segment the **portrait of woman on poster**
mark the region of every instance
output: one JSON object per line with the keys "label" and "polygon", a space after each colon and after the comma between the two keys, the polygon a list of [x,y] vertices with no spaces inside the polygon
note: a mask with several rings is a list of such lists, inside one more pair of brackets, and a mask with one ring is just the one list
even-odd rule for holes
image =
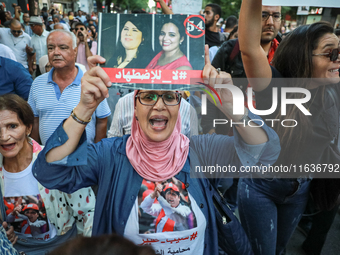
{"label": "portrait of woman on poster", "polygon": [[184,53],[181,47],[184,47],[185,43],[186,34],[184,25],[177,21],[172,19],[165,19],[159,35],[159,43],[162,49],[152,60],[145,69],[162,69],[185,70],[191,70],[193,69],[190,63]]}
{"label": "portrait of woman on poster", "polygon": [[116,48],[115,52],[108,62],[107,67],[122,68],[145,68],[147,64],[150,60],[153,52],[151,48],[150,37],[150,28],[145,25],[146,20],[138,16],[138,17],[130,15],[120,15],[120,33],[118,42]]}

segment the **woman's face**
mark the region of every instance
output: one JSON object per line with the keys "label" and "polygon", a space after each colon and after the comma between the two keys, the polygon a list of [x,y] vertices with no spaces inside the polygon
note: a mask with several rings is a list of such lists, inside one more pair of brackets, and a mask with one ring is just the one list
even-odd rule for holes
{"label": "woman's face", "polygon": [[[135,111],[135,115],[137,118],[140,126],[145,135],[152,141],[160,142],[165,140],[170,137],[175,127],[178,115],[180,105],[170,106],[165,105],[162,99],[158,97],[158,100],[156,104],[152,106],[142,105],[137,97],[136,102]],[[155,93],[160,95],[165,93],[169,91],[144,91],[138,92],[146,92]]]}
{"label": "woman's face", "polygon": [[183,36],[181,39],[180,34],[178,28],[175,24],[171,23],[168,23],[164,24],[161,30],[159,38],[160,45],[161,45],[163,50],[167,52],[179,49],[180,43],[182,43],[184,39]]}
{"label": "woman's face", "polygon": [[87,32],[88,38],[91,38],[92,37],[92,33],[91,29],[88,29]]}
{"label": "woman's face", "polygon": [[[312,78],[321,78],[332,79],[331,83],[335,83],[339,82],[339,75],[340,55],[336,61],[330,61],[330,57],[323,55],[319,55],[317,56],[313,56],[312,60],[313,62],[313,71]],[[339,47],[339,40],[336,35],[331,33],[327,33],[319,39],[318,47],[313,51],[313,54],[319,54],[328,53],[335,49]]]}
{"label": "woman's face", "polygon": [[52,65],[48,62],[45,66],[45,71],[48,72],[52,69]]}
{"label": "woman's face", "polygon": [[16,113],[8,110],[2,110],[0,113],[0,153],[5,157],[9,158],[16,157],[20,152],[28,143],[26,136],[30,134],[32,127],[26,127],[18,117]]}
{"label": "woman's face", "polygon": [[142,41],[142,33],[134,24],[129,21],[127,22],[126,22],[122,30],[121,35],[121,42],[124,48],[128,50],[137,49],[141,43]]}
{"label": "woman's face", "polygon": [[230,38],[229,40],[236,39],[238,38],[238,32],[235,32]]}

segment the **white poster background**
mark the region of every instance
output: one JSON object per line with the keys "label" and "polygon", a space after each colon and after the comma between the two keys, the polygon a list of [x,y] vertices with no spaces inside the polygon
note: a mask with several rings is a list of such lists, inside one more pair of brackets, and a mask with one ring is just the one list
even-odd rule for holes
{"label": "white poster background", "polygon": [[264,5],[273,6],[307,6],[322,7],[339,8],[340,6],[340,1],[338,0],[321,0],[323,1],[317,0],[263,0],[262,4]]}
{"label": "white poster background", "polygon": [[202,9],[202,1],[204,0],[172,0],[172,10],[174,14],[199,14],[201,9]]}

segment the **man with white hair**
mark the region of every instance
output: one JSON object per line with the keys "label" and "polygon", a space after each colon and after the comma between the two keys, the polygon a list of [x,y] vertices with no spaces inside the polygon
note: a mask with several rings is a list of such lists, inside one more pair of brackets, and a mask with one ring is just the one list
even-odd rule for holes
{"label": "man with white hair", "polygon": [[[37,141],[41,141],[41,144],[45,144],[47,140],[64,119],[68,117],[80,100],[81,84],[81,79],[84,73],[75,64],[75,59],[77,51],[76,44],[76,38],[74,34],[68,31],[60,30],[54,30],[47,36],[47,48],[49,61],[52,66],[51,71],[40,76],[34,80],[30,93],[28,101],[34,113],[35,119],[31,137]],[[107,122],[107,118],[111,113],[106,100],[104,100],[99,106],[93,115],[90,122],[86,127],[87,138],[89,143],[97,142],[106,136]]]}

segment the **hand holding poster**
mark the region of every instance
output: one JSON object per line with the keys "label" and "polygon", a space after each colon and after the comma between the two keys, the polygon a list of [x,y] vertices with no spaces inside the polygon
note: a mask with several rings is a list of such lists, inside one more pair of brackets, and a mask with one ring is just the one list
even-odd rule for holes
{"label": "hand holding poster", "polygon": [[338,0],[326,0],[322,1],[318,0],[297,0],[299,1],[293,0],[263,0],[263,5],[274,6],[311,6],[324,7],[328,7],[335,8],[340,7],[340,1]]}
{"label": "hand holding poster", "polygon": [[128,14],[124,15],[118,14],[102,14],[99,18],[99,49],[98,54],[102,56],[107,60],[103,67],[110,77],[115,87],[132,89],[141,88],[166,89],[189,89],[191,78],[201,78],[202,72],[204,65],[204,39],[205,29],[204,18],[199,15],[162,15]]}

